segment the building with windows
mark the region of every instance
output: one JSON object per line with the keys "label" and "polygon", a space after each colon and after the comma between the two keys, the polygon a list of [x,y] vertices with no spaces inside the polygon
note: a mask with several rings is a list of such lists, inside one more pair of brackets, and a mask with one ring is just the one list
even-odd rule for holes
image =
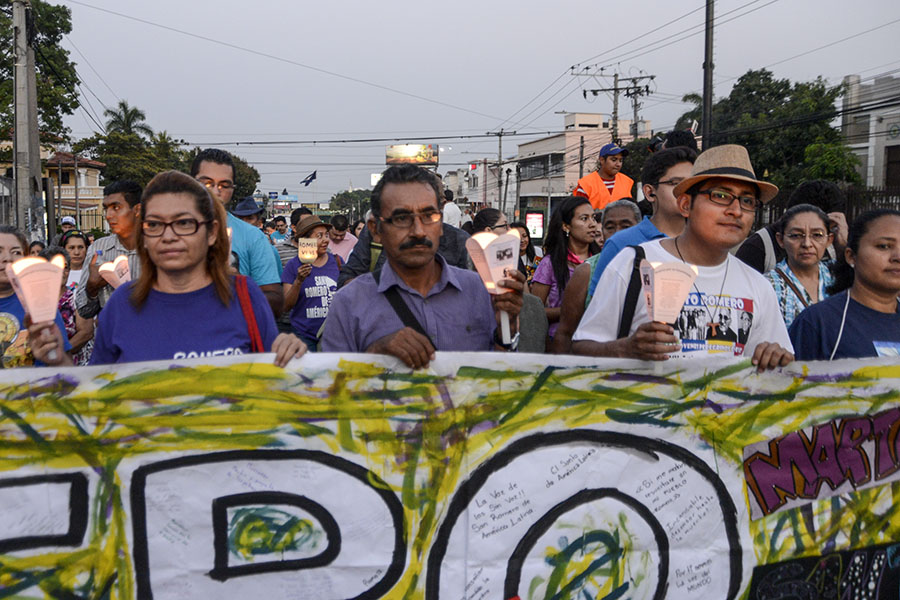
{"label": "building with windows", "polygon": [[845,141],[860,161],[859,171],[866,186],[873,187],[900,187],[900,78],[891,76],[877,77],[869,83],[863,83],[859,75],[850,75],[843,78],[846,89],[843,99],[842,131]]}
{"label": "building with windows", "polygon": [[93,229],[104,230],[106,226],[102,210],[103,188],[100,184],[100,174],[106,163],[75,156],[68,152],[57,151],[45,161],[45,175],[53,185],[53,196],[57,204],[58,219],[67,216],[74,216],[79,228],[86,231]]}

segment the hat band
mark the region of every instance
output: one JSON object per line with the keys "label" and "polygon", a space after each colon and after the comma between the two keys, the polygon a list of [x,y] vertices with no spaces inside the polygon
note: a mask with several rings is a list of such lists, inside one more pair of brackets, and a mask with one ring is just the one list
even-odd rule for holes
{"label": "hat band", "polygon": [[736,167],[720,167],[716,168],[708,169],[693,175],[693,176],[714,175],[729,175],[745,177],[754,181],[757,181],[754,173],[748,170]]}

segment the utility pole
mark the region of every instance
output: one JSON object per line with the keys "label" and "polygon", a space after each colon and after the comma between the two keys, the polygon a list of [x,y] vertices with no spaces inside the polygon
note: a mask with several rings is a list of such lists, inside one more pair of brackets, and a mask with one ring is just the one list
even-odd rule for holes
{"label": "utility pole", "polygon": [[32,239],[44,239],[46,234],[44,223],[44,210],[41,191],[40,147],[38,140],[36,89],[33,42],[34,38],[33,16],[30,4],[27,0],[13,0],[14,58],[14,89],[15,131],[13,152],[17,215],[17,226]]}
{"label": "utility pole", "polygon": [[81,230],[81,223],[80,216],[81,218],[79,196],[79,183],[78,158],[77,154],[73,153],[75,186],[74,187],[74,194],[76,218],[76,226],[78,230]]}
{"label": "utility pole", "polygon": [[702,151],[710,147],[711,122],[713,95],[713,32],[714,10],[714,0],[706,0],[705,53],[703,67],[704,76],[703,81],[703,97],[701,133],[702,137]]}
{"label": "utility pole", "polygon": [[642,76],[640,77],[630,78],[632,85],[625,89],[625,94],[632,99],[633,111],[633,119],[631,129],[633,140],[637,140],[639,131],[638,126],[639,118],[638,111],[640,107],[639,98],[644,95],[649,95],[651,92],[649,85],[640,86],[639,82],[644,79],[654,80],[655,76]]}
{"label": "utility pole", "polygon": [[[501,189],[503,180],[502,173],[502,167],[503,163],[502,154],[502,137],[505,135],[512,135],[516,134],[516,131],[507,132],[502,128],[497,132],[486,132],[487,135],[496,135],[498,138],[498,159],[497,168],[498,190],[498,196],[500,196],[499,190]],[[506,213],[506,206],[505,197],[503,197],[498,199],[499,208],[501,212]],[[485,172],[485,177],[487,177],[487,172]]]}
{"label": "utility pole", "polygon": [[583,178],[584,154],[584,136],[580,136],[579,159],[579,179]]}
{"label": "utility pole", "polygon": [[631,83],[623,88],[619,86],[620,78],[618,73],[614,73],[614,84],[612,88],[605,88],[589,89],[582,91],[585,98],[589,92],[595,97],[601,92],[613,92],[613,104],[612,121],[611,125],[613,142],[619,144],[618,114],[618,98],[620,92],[625,92],[627,96],[634,96],[635,108],[635,124],[633,124],[633,130],[636,138],[637,103],[636,97],[642,95],[647,95],[650,93],[649,86],[640,86],[639,83],[644,80],[653,80],[656,75],[646,75],[622,79]]}

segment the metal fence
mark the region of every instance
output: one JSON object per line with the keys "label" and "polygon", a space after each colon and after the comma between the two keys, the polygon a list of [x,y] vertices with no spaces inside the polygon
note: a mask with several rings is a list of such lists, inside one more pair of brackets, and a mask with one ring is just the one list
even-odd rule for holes
{"label": "metal fence", "polygon": [[0,177],[0,224],[7,224],[12,225],[16,223],[16,209],[14,199],[14,182],[12,178]]}
{"label": "metal fence", "polygon": [[[846,204],[846,215],[848,224],[860,214],[868,210],[877,209],[889,209],[900,210],[900,187],[864,188],[852,187],[845,190]],[[788,202],[793,189],[782,189],[776,197],[758,211],[754,229],[759,229],[778,220],[788,207]]]}

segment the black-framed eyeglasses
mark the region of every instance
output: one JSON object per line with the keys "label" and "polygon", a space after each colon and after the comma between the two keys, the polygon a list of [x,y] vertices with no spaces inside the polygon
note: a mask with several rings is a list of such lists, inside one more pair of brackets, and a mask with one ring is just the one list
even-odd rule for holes
{"label": "black-framed eyeglasses", "polygon": [[500,230],[509,231],[510,227],[509,224],[502,224],[498,225],[490,226],[491,231],[496,230]]}
{"label": "black-framed eyeglasses", "polygon": [[754,196],[738,196],[724,190],[714,189],[699,191],[698,194],[707,195],[712,203],[725,207],[731,206],[737,198],[741,209],[748,212],[755,212],[761,204],[758,198]]}
{"label": "black-framed eyeglasses", "polygon": [[657,183],[657,187],[663,185],[670,185],[675,187],[683,181],[683,178],[672,178],[667,180],[661,180]]}
{"label": "black-framed eyeglasses", "polygon": [[211,189],[215,188],[221,191],[233,190],[235,187],[235,183],[228,181],[224,181],[217,183],[210,179],[199,179],[198,177],[197,181],[204,185],[207,189]]}
{"label": "black-framed eyeglasses", "polygon": [[211,220],[201,221],[191,218],[185,219],[180,219],[170,222],[165,222],[153,220],[146,220],[141,223],[142,230],[146,237],[161,237],[164,233],[167,227],[171,227],[173,232],[179,236],[187,236],[195,234],[201,225],[211,224]]}
{"label": "black-framed eyeglasses", "polygon": [[412,227],[415,219],[417,217],[422,225],[432,225],[442,221],[442,213],[436,210],[419,213],[403,213],[394,215],[390,217],[379,217],[382,221],[399,228],[407,229]]}

